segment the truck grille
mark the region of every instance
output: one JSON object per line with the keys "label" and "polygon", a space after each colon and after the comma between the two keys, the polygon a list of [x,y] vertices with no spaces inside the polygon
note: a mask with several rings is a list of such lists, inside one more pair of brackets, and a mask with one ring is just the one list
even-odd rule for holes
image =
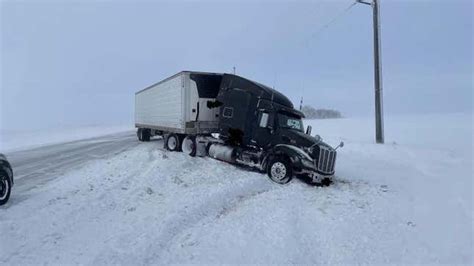
{"label": "truck grille", "polygon": [[317,167],[319,171],[327,174],[331,174],[334,173],[335,162],[336,158],[336,151],[330,148],[322,147],[320,147],[320,149],[318,163]]}

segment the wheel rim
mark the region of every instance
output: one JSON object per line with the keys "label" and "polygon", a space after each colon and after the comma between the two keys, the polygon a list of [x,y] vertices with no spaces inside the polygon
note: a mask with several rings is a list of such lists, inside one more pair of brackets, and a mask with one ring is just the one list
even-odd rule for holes
{"label": "wheel rim", "polygon": [[0,200],[4,200],[6,198],[9,188],[9,184],[5,176],[0,176]]}
{"label": "wheel rim", "polygon": [[190,155],[191,153],[192,155],[194,148],[195,150],[195,145],[192,139],[189,138],[185,138],[184,142],[183,140],[183,144],[182,148],[183,152]]}
{"label": "wheel rim", "polygon": [[270,170],[272,178],[273,178],[277,181],[282,181],[285,179],[287,172],[286,166],[282,163],[280,162],[276,162],[271,166],[271,170]]}
{"label": "wheel rim", "polygon": [[170,136],[168,139],[168,148],[171,150],[175,150],[177,145],[177,140],[174,136]]}

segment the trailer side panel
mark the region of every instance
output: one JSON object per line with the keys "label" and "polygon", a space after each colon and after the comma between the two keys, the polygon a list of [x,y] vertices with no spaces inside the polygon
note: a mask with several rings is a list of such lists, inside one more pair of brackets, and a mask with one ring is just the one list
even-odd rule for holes
{"label": "trailer side panel", "polygon": [[135,96],[135,125],[141,125],[158,126],[173,129],[173,131],[184,131],[185,128],[184,111],[184,75],[180,74],[163,82],[157,84],[145,90],[138,92]]}

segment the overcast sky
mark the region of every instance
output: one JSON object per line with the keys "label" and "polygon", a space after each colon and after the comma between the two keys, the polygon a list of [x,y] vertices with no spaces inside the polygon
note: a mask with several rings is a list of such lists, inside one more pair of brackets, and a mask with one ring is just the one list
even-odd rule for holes
{"label": "overcast sky", "polygon": [[[288,96],[297,106],[302,95],[305,103],[320,108],[336,108],[348,116],[373,115],[373,73],[372,20],[370,7],[360,4],[339,16],[353,1],[349,0],[333,1],[223,1],[166,2],[108,1],[44,2],[22,1],[17,3],[1,0],[1,59],[0,129],[50,128],[75,125],[133,123],[134,92],[182,70],[231,72],[234,65],[238,74],[276,88]],[[445,112],[472,112],[473,91],[473,5],[471,0],[394,1],[381,0],[384,100],[385,114],[399,114]],[[335,17],[339,18],[323,30],[319,30]]]}

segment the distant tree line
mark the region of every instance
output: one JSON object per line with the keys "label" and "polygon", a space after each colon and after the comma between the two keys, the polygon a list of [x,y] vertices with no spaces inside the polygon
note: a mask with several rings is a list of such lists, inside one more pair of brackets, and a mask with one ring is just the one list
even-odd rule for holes
{"label": "distant tree line", "polygon": [[336,110],[328,109],[317,109],[311,106],[306,105],[302,107],[302,111],[307,119],[323,119],[338,118],[342,118],[342,116],[340,112]]}

